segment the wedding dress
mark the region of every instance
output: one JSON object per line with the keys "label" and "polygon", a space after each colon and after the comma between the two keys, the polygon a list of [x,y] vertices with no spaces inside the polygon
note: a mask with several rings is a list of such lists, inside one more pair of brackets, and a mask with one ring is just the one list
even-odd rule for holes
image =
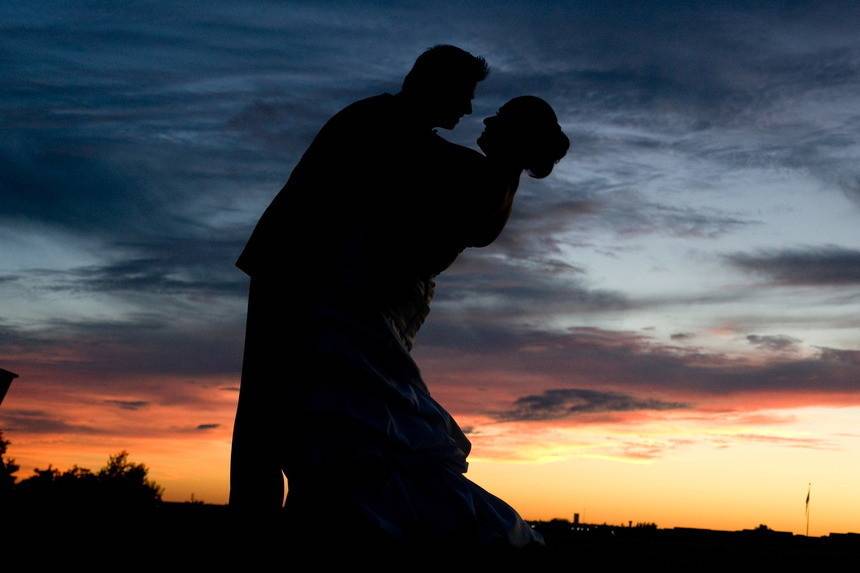
{"label": "wedding dress", "polygon": [[411,291],[394,300],[383,313],[366,313],[333,305],[311,304],[303,321],[307,328],[302,357],[313,377],[293,399],[283,467],[290,483],[285,510],[306,527],[317,528],[320,535],[334,535],[333,528],[345,535],[361,534],[362,539],[402,545],[430,544],[449,547],[518,547],[544,545],[544,539],[510,506],[466,477],[471,443],[455,420],[431,395],[410,352],[418,329],[427,317],[436,282],[431,278],[416,281]]}

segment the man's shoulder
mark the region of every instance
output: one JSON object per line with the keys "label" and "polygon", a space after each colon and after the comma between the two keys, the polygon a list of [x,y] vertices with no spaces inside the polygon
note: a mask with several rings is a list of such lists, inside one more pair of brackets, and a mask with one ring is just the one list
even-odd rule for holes
{"label": "man's shoulder", "polygon": [[378,105],[391,105],[396,99],[394,95],[388,92],[384,92],[358,100],[350,105],[363,105],[367,106]]}
{"label": "man's shoulder", "polygon": [[391,93],[382,93],[376,95],[370,96],[353,102],[341,109],[336,115],[337,116],[364,114],[370,112],[375,112],[378,110],[393,108],[396,99]]}
{"label": "man's shoulder", "polygon": [[353,102],[342,108],[329,118],[321,130],[321,133],[336,133],[340,134],[352,132],[356,130],[363,130],[382,121],[387,121],[382,118],[393,117],[393,94],[383,93],[361,99]]}

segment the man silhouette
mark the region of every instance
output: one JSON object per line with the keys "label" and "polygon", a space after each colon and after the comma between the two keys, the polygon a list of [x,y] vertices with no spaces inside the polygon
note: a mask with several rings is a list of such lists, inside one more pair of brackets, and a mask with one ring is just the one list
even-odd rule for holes
{"label": "man silhouette", "polygon": [[379,310],[397,290],[411,259],[409,242],[405,239],[415,221],[427,207],[425,195],[409,191],[422,184],[422,177],[435,169],[430,151],[438,137],[433,128],[453,129],[461,117],[471,113],[476,86],[489,74],[486,61],[452,45],[437,45],[419,56],[397,94],[382,93],[350,104],[326,122],[292,172],[287,182],[264,212],[235,265],[251,277],[241,384],[232,440],[229,506],[243,512],[273,514],[282,509],[284,490],[282,467],[290,476],[285,455],[294,446],[291,438],[304,430],[299,419],[284,410],[310,373],[299,371],[289,363],[290,352],[299,352],[307,334],[289,324],[307,305],[316,303],[346,308],[356,316]]}

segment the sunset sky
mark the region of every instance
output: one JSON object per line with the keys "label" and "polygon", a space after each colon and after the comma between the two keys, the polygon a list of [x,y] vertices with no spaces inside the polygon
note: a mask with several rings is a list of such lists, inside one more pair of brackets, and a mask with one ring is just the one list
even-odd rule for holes
{"label": "sunset sky", "polygon": [[656,522],[660,527],[753,528],[763,523],[776,530],[805,532],[805,494],[811,488],[810,535],[860,530],[860,35],[857,3],[723,3],[697,2],[621,3],[412,3],[43,3],[0,3],[0,367],[19,373],[0,409],[0,424],[22,479],[38,468],[100,467],[120,449],[147,466],[169,500],[227,501],[231,437],[241,370],[249,278],[233,265],[258,219],[326,118],[356,99],[396,90],[416,57],[432,44],[452,43],[486,58],[492,72],[477,88],[473,114],[442,136],[474,148],[482,120],[518,94],[540,95],[554,107],[572,148],[547,180],[523,178],[508,226],[490,247],[468,249],[437,281],[436,297],[412,352],[434,397],[450,411],[473,443],[467,477],[511,504],[525,519],[573,518],[599,523]]}

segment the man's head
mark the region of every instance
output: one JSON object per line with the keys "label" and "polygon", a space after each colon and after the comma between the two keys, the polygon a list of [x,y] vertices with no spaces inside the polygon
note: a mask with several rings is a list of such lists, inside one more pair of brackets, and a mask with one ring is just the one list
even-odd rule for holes
{"label": "man's head", "polygon": [[474,97],[475,89],[478,83],[487,77],[489,70],[486,61],[452,45],[437,45],[422,53],[404,79],[401,90],[402,94],[414,100],[431,126],[452,129],[463,115],[472,113],[471,101]]}

